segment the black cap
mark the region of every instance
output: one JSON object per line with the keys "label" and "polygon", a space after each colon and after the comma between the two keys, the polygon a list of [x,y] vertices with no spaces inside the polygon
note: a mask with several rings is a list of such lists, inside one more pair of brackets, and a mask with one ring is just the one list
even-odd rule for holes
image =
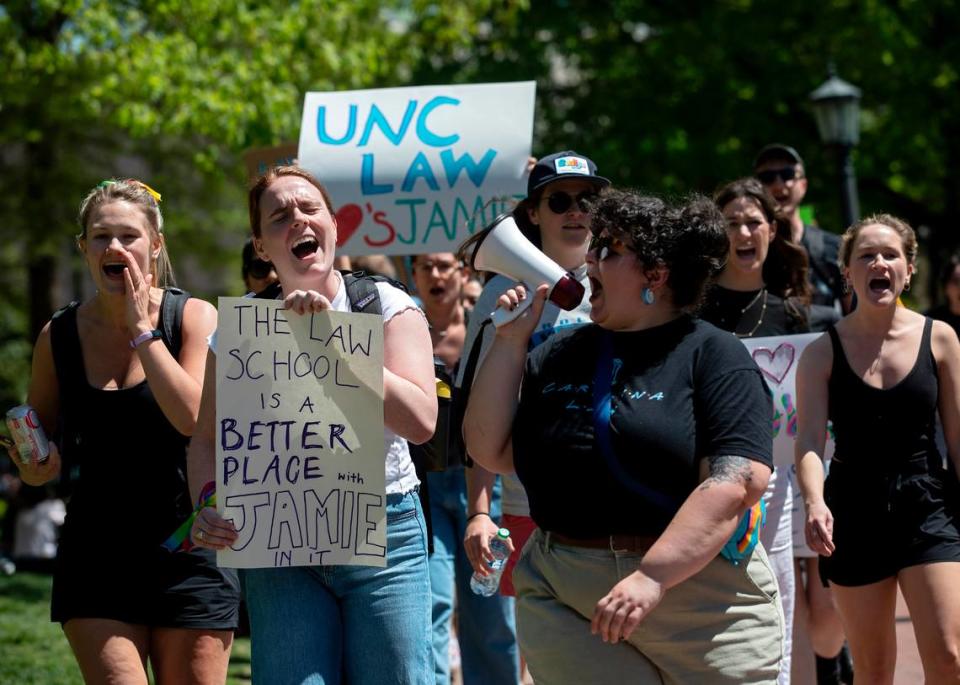
{"label": "black cap", "polygon": [[765,162],[771,159],[789,159],[795,164],[804,165],[803,161],[796,149],[788,145],[777,143],[773,143],[765,146],[759,151],[754,161],[753,167],[756,169]]}
{"label": "black cap", "polygon": [[549,155],[538,160],[530,174],[528,181],[527,197],[531,195],[537,190],[554,181],[565,179],[576,179],[592,181],[601,188],[611,184],[607,178],[597,175],[597,166],[592,160],[572,150],[568,150]]}

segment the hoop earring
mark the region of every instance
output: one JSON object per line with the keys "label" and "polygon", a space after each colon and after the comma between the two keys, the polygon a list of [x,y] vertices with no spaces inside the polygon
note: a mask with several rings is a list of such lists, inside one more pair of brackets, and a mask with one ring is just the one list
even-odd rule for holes
{"label": "hoop earring", "polygon": [[650,287],[644,287],[641,293],[641,297],[644,304],[649,305],[653,305],[655,302],[655,294]]}
{"label": "hoop earring", "polygon": [[911,284],[910,280],[906,281],[904,285],[903,292],[910,292]]}

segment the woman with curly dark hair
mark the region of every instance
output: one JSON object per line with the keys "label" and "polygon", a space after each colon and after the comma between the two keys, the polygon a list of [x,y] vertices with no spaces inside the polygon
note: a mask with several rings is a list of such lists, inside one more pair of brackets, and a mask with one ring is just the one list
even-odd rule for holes
{"label": "woman with curly dark hair", "polygon": [[544,305],[547,289],[543,284],[530,296],[519,286],[500,297],[499,307],[510,308],[532,295],[534,304],[513,322],[498,328],[489,354],[476,376],[463,428],[471,455],[491,471],[518,474],[530,500],[531,514],[538,527],[525,548],[513,574],[518,604],[518,638],[536,682],[621,683],[627,673],[632,682],[774,682],[781,654],[782,619],[774,576],[760,546],[734,564],[720,554],[741,518],[761,497],[771,471],[771,401],[756,365],[737,339],[692,316],[709,279],[718,272],[729,247],[722,215],[707,198],[696,197],[677,207],[631,191],[608,191],[592,211],[592,240],[587,257],[592,325],[557,333],[527,356],[527,344]]}

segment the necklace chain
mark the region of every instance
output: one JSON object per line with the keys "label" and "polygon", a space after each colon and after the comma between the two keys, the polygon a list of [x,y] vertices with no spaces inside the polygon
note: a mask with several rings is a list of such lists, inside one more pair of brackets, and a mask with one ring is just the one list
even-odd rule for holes
{"label": "necklace chain", "polygon": [[766,291],[765,287],[762,287],[746,306],[743,307],[740,311],[741,315],[745,314],[748,310],[752,308],[760,298],[763,295],[765,295]]}
{"label": "necklace chain", "polygon": [[767,306],[767,292],[765,286],[757,294],[741,311],[741,316],[751,309],[762,296],[762,304],[759,316],[753,328],[748,333],[739,333],[734,330],[734,334],[739,338],[747,338],[752,337],[762,324]]}

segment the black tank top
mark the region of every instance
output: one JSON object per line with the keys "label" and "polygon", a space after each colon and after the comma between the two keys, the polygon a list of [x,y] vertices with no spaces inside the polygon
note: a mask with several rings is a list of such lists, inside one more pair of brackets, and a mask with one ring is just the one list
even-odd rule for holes
{"label": "black tank top", "polygon": [[[90,385],[86,376],[77,325],[77,308],[75,304],[58,313],[51,326],[51,337],[55,352],[60,399],[60,423],[64,478],[68,478],[70,498],[60,544],[72,550],[79,546],[94,554],[101,545],[119,545],[125,555],[137,556],[137,550],[160,545],[182,522],[192,510],[186,479],[185,455],[188,438],[177,431],[162,412],[145,380],[136,385],[118,390],[101,390]],[[175,356],[179,353],[179,340],[171,341],[164,331],[163,341]],[[161,306],[159,329],[165,331],[163,319],[165,307]]]}
{"label": "black tank top", "polygon": [[861,466],[892,472],[905,462],[926,456],[932,463],[941,461],[935,442],[939,387],[936,364],[931,347],[932,320],[926,317],[918,354],[914,366],[904,378],[888,390],[870,387],[850,367],[835,327],[828,328],[833,347],[833,363],[829,383],[829,418],[833,424],[836,448],[835,457],[839,463],[852,466]]}

